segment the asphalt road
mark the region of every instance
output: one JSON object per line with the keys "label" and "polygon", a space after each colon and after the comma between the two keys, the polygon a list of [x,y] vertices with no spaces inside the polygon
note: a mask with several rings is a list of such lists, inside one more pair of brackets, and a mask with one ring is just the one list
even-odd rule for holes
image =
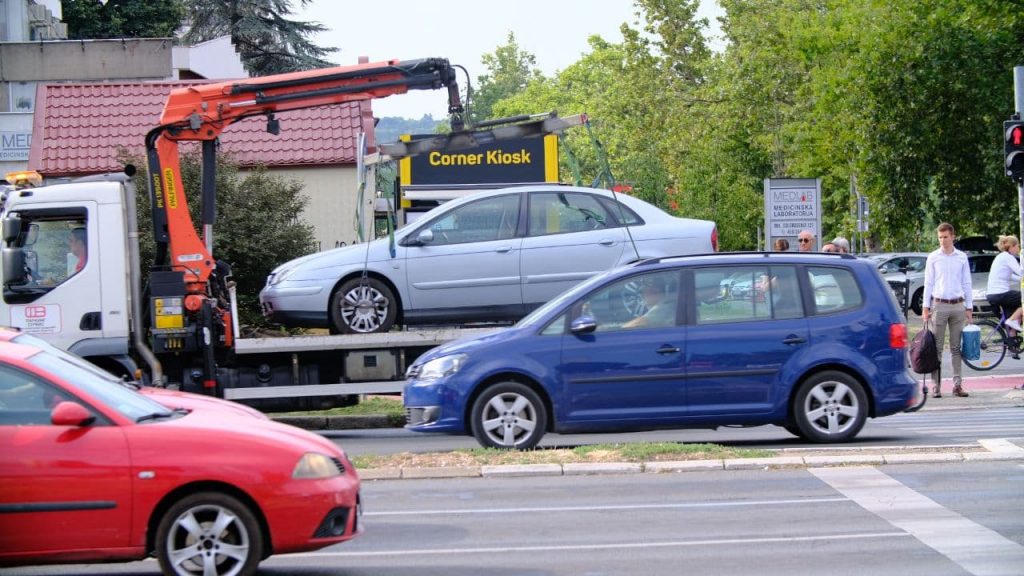
{"label": "asphalt road", "polygon": [[[383,481],[363,483],[364,533],[352,542],[311,553],[273,557],[261,564],[260,576],[364,576],[385,574],[397,576],[507,576],[728,574],[766,576],[897,574],[904,576],[968,575],[1020,575],[1024,566],[1024,467],[1018,462],[995,462],[757,471],[727,471],[624,475]],[[154,560],[127,565],[79,566],[0,570],[2,576],[25,575],[80,576],[100,574],[157,575],[158,569]]]}

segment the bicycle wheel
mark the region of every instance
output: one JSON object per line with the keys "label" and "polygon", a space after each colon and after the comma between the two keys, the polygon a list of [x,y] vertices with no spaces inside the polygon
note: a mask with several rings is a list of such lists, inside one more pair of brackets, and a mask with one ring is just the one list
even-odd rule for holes
{"label": "bicycle wheel", "polygon": [[973,370],[982,371],[988,371],[999,365],[1006,355],[1006,337],[1002,327],[992,320],[987,319],[974,322],[980,329],[980,343],[981,353],[979,359],[973,360],[963,359],[964,363]]}

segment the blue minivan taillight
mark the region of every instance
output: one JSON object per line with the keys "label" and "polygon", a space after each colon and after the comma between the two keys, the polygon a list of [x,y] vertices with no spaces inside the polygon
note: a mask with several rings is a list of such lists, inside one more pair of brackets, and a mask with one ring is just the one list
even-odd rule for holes
{"label": "blue minivan taillight", "polygon": [[907,347],[907,329],[905,324],[901,323],[895,323],[890,325],[889,330],[889,343],[891,348],[896,349],[903,349]]}

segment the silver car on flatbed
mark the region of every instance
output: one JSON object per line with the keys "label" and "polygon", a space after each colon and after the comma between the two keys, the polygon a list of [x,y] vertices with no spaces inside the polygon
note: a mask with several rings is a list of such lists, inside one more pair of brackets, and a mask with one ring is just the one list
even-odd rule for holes
{"label": "silver car on flatbed", "polygon": [[545,184],[490,190],[447,202],[396,232],[393,247],[387,238],[313,254],[283,264],[272,272],[259,296],[265,316],[285,326],[326,327],[337,333],[364,333],[390,330],[396,324],[444,324],[517,320],[541,304],[596,273],[626,263],[647,258],[717,251],[717,231],[715,222],[675,217],[648,203],[631,196],[606,190]]}

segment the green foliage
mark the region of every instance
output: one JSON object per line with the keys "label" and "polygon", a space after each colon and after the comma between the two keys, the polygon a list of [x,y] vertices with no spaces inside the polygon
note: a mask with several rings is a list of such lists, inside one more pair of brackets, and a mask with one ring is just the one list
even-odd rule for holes
{"label": "green foliage", "polygon": [[619,462],[683,461],[695,460],[745,458],[762,458],[774,456],[775,452],[770,450],[733,448],[710,444],[688,444],[669,442],[614,443],[586,445],[571,449],[537,449],[524,451],[487,448],[460,449],[449,452],[413,454],[408,452],[389,455],[361,455],[351,458],[356,469],[382,468],[462,466],[549,464]]}
{"label": "green foliage", "polygon": [[532,81],[540,78],[541,74],[536,67],[536,59],[533,54],[520,50],[513,33],[507,35],[507,44],[500,46],[491,54],[484,54],[481,60],[488,73],[477,78],[478,86],[469,99],[469,119],[473,124],[493,117],[493,108],[495,103],[502,99],[520,92]]}
{"label": "green foliage", "polygon": [[[731,45],[716,60],[715,86],[722,99],[722,112],[713,113],[722,128],[734,130],[739,144],[749,151],[748,186],[759,197],[762,177],[821,177],[823,184],[823,224],[826,234],[852,235],[850,180],[853,176],[872,205],[871,226],[880,248],[908,248],[938,220],[953,221],[961,232],[990,234],[1016,228],[1009,180],[999,177],[998,130],[1011,98],[1010,67],[1023,58],[1019,27],[1006,25],[1022,18],[996,3],[965,0],[898,1],[722,0],[728,18],[723,28]],[[753,193],[747,211],[760,210],[760,201]],[[727,118],[742,118],[742,125],[731,122]]]}
{"label": "green foliage", "polygon": [[68,38],[73,39],[150,38],[171,38],[185,17],[184,0],[61,0],[62,19],[68,26]]}
{"label": "green foliage", "polygon": [[574,448],[573,453],[582,457],[601,452],[616,452],[622,461],[631,462],[641,462],[653,460],[664,460],[666,456],[680,456],[679,460],[703,459],[736,458],[756,458],[772,456],[773,452],[766,450],[730,448],[714,444],[691,444],[672,442],[643,442],[639,443],[620,443],[585,445]]}
{"label": "green foliage", "polygon": [[[697,19],[694,0],[637,0],[638,26],[622,25],[623,44],[591,38],[591,51],[552,78],[532,77],[523,89],[492,104],[494,117],[557,110],[563,114],[589,113],[596,133],[606,147],[616,180],[633,184],[636,195],[680,215],[712,219],[718,223],[721,249],[754,249],[757,229],[763,225],[763,180],[769,177],[822,178],[824,234],[853,236],[851,180],[871,203],[871,229],[877,249],[913,248],[941,219],[953,222],[961,234],[993,235],[1017,229],[1016,193],[1002,172],[1001,123],[1012,111],[1012,67],[1024,63],[1024,13],[1011,3],[981,0],[719,0],[726,14],[721,25],[728,44],[721,53],[710,52],[702,36],[707,23]],[[578,155],[585,182],[599,169],[586,131],[574,130],[563,139]],[[563,161],[562,180],[572,181]]]}
{"label": "green foliage", "polygon": [[[302,194],[302,182],[281,178],[260,167],[244,176],[239,173],[237,164],[223,155],[218,159],[216,180],[217,206],[214,228],[214,257],[229,264],[237,287],[239,321],[244,324],[260,325],[264,323],[259,306],[258,295],[272,269],[280,264],[311,252],[313,247],[313,228],[297,219],[308,201]],[[155,255],[150,204],[145,171],[140,170],[135,177],[138,199],[140,253],[144,285],[148,280],[148,273]],[[197,154],[182,154],[181,163],[183,185],[188,194],[189,209],[194,223],[200,223],[201,161]]]}
{"label": "green foliage", "polygon": [[[309,36],[327,30],[321,23],[290,20],[286,17],[292,14],[291,0],[185,0],[188,11],[189,28],[183,38],[187,43],[197,43],[228,35],[237,50],[247,71],[254,76],[260,76],[327,67],[333,65],[324,59],[337,49],[320,47],[309,40]],[[305,6],[312,0],[300,0],[300,6]]]}

